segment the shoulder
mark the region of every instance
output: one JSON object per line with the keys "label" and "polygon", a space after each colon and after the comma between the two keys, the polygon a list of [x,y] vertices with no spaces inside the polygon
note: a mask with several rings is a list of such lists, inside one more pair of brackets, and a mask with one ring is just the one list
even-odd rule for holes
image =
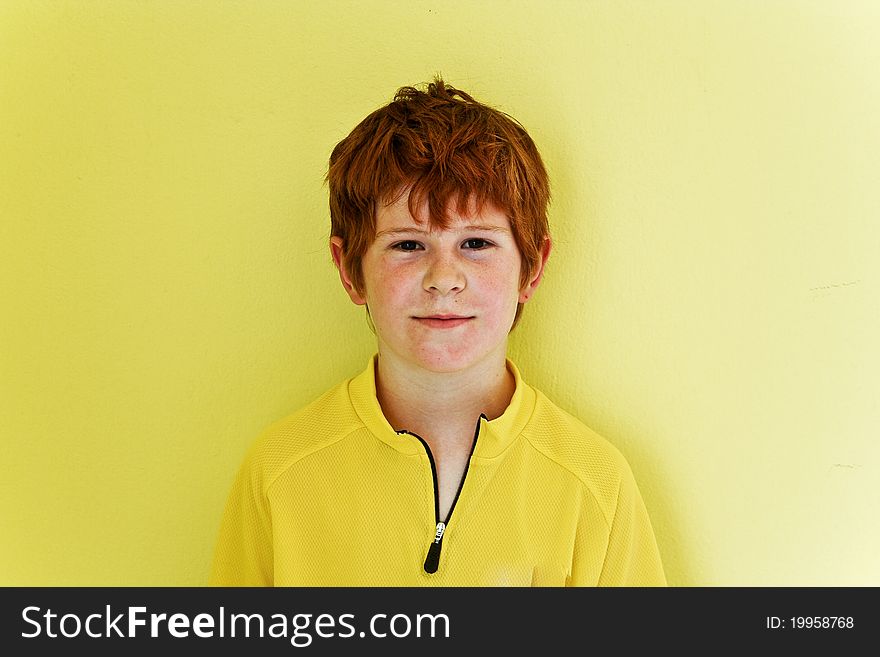
{"label": "shoulder", "polygon": [[245,466],[259,476],[264,492],[275,479],[297,462],[343,439],[363,426],[352,406],[348,390],[350,378],[336,385],[302,408],[268,425],[251,444],[245,460]]}
{"label": "shoulder", "polygon": [[621,484],[632,478],[630,467],[622,453],[612,443],[578,419],[558,406],[538,390],[536,390],[536,401],[534,411],[529,422],[522,432],[523,437],[539,452],[578,479],[588,490],[606,512],[612,511],[616,504]]}

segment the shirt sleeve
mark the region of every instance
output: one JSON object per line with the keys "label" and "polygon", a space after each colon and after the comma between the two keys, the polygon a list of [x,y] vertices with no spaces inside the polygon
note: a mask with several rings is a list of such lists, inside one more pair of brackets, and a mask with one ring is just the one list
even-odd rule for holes
{"label": "shirt sleeve", "polygon": [[644,503],[629,465],[623,460],[615,509],[610,528],[607,546],[597,586],[623,586],[630,587],[667,586],[667,583],[653,529]]}
{"label": "shirt sleeve", "polygon": [[209,586],[273,586],[273,547],[270,509],[263,484],[264,479],[255,448],[252,448],[242,463],[228,497],[222,518],[209,581]]}
{"label": "shirt sleeve", "polygon": [[614,450],[602,470],[593,487],[589,488],[583,503],[575,534],[571,571],[566,586],[603,586],[626,587],[668,586],[666,580],[657,544],[647,511],[630,467],[620,452]]}

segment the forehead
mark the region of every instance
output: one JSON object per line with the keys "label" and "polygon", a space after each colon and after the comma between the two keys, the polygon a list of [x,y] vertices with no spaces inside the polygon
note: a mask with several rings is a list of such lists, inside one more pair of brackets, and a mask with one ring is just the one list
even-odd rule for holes
{"label": "forehead", "polygon": [[[436,231],[441,230],[436,221],[432,223],[426,200],[418,207],[416,218],[409,212],[409,193],[403,193],[392,204],[377,203],[376,214],[376,233],[397,229],[406,229]],[[446,207],[447,229],[458,229],[467,226],[482,226],[505,229],[510,232],[511,226],[507,214],[488,200],[479,209],[474,198],[470,199],[463,213],[459,213],[457,206],[457,197],[453,197],[448,200]]]}

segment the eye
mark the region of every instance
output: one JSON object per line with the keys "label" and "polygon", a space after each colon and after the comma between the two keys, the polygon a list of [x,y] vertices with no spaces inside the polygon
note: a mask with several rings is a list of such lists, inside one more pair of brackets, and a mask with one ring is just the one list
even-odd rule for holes
{"label": "eye", "polygon": [[486,240],[479,238],[470,238],[463,243],[468,249],[473,250],[481,250],[488,247],[492,245],[491,243]]}
{"label": "eye", "polygon": [[407,252],[414,251],[422,246],[417,242],[412,240],[406,240],[394,244],[390,247],[393,249]]}

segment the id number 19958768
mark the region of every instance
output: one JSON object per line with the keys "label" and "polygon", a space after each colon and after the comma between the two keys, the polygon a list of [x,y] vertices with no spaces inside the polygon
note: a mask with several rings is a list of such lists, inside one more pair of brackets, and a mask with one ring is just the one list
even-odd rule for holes
{"label": "id number 19958768", "polygon": [[848,629],[854,628],[854,618],[851,616],[830,617],[826,616],[795,616],[784,618],[776,616],[767,616],[765,622],[766,629]]}

